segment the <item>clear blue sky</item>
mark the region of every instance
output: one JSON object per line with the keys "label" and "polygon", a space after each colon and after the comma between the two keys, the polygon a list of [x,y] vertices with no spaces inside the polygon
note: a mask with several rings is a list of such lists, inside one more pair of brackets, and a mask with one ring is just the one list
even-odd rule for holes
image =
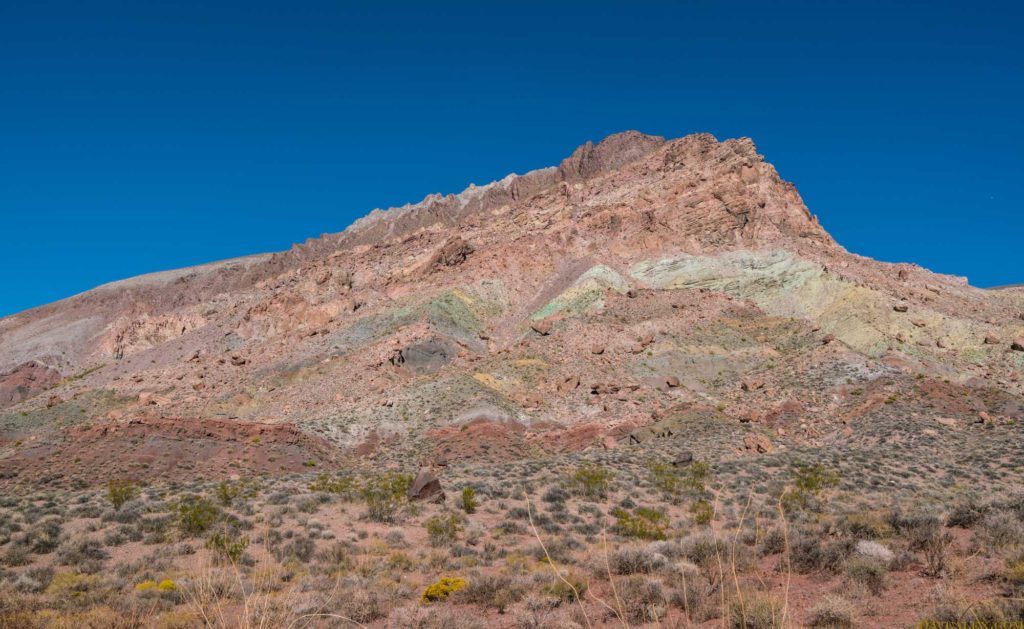
{"label": "clear blue sky", "polygon": [[1024,157],[1024,11],[1018,2],[680,2],[492,3],[260,2],[48,2],[0,2],[0,314],[12,313],[125,276],[288,247],[310,236],[341,230],[365,212],[556,163],[580,143],[629,128],[672,137],[705,130],[721,138],[749,135],[785,178],[795,182],[814,213],[847,249],[884,260],[916,262],[938,271],[966,275],[979,286],[1024,282]]}

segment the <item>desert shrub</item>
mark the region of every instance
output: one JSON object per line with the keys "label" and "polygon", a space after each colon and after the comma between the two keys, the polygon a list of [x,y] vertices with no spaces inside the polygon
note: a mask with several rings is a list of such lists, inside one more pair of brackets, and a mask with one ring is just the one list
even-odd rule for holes
{"label": "desert shrub", "polygon": [[667,561],[665,556],[646,548],[623,548],[612,552],[608,559],[611,570],[618,575],[647,574],[663,569],[666,565]]}
{"label": "desert shrub", "polygon": [[988,503],[983,503],[975,496],[968,496],[968,497],[958,500],[951,508],[947,518],[947,525],[953,527],[971,528],[992,511],[991,507]]}
{"label": "desert shrub", "polygon": [[847,566],[846,576],[852,582],[865,586],[873,595],[878,596],[882,594],[886,587],[885,579],[887,570],[883,564],[874,560],[863,558],[855,558],[850,560]]}
{"label": "desert shrub", "polygon": [[387,617],[388,613],[394,606],[396,598],[396,585],[380,579],[373,580],[357,577],[350,577],[343,580],[339,585],[345,596],[340,599],[340,613],[347,619],[361,625],[372,623]]}
{"label": "desert shrub", "polygon": [[883,565],[890,566],[895,559],[895,553],[881,543],[869,540],[861,540],[856,543],[855,549],[858,556],[875,561]]}
{"label": "desert shrub", "polygon": [[633,623],[656,623],[663,617],[667,610],[667,600],[660,583],[641,576],[634,575],[620,582],[617,586],[618,595],[622,605],[622,611],[627,621]]}
{"label": "desert shrub", "polygon": [[611,514],[617,520],[612,529],[621,536],[652,540],[663,540],[667,538],[666,530],[668,523],[668,517],[662,512],[653,508],[641,507],[631,513],[621,508],[614,509]]}
{"label": "desert shrub", "polygon": [[761,556],[766,556],[783,553],[786,548],[786,537],[784,531],[780,528],[773,528],[767,532],[761,541],[760,552]]}
{"label": "desert shrub", "polygon": [[802,531],[795,531],[790,541],[790,565],[797,574],[804,574],[814,572],[822,568],[825,562],[825,553],[821,539],[815,534]]}
{"label": "desert shrub", "polygon": [[729,628],[734,629],[774,629],[784,625],[784,606],[777,598],[771,595],[754,595],[752,596],[742,596],[733,600],[729,609]]}
{"label": "desert shrub", "polygon": [[216,490],[217,500],[222,507],[229,507],[231,504],[242,496],[243,490],[241,485],[234,483],[230,483],[226,480],[221,480]]}
{"label": "desert shrub", "polygon": [[840,529],[853,539],[858,540],[869,540],[889,537],[893,532],[893,528],[886,519],[886,514],[876,511],[846,513],[840,521]]}
{"label": "desert shrub", "polygon": [[393,522],[397,512],[406,501],[408,492],[413,479],[410,475],[389,471],[367,478],[360,490],[360,493],[367,506],[367,516],[370,520],[378,522]]}
{"label": "desert shrub", "polygon": [[112,479],[108,481],[107,490],[107,497],[115,510],[119,510],[124,503],[134,498],[138,493],[137,485],[133,481],[127,480],[118,480]]}
{"label": "desert shrub", "polygon": [[462,529],[462,518],[458,513],[450,512],[434,515],[426,521],[425,526],[431,546],[441,546],[449,544],[455,541],[459,533]]}
{"label": "desert shrub", "polygon": [[231,531],[225,530],[213,533],[207,540],[206,547],[214,552],[215,556],[221,560],[226,561],[232,564],[237,564],[242,558],[249,543],[248,537],[234,535]]}
{"label": "desert shrub", "polygon": [[710,524],[714,517],[714,509],[712,505],[709,501],[701,499],[693,503],[690,508],[694,523],[698,525],[706,525]]}
{"label": "desert shrub", "polygon": [[466,587],[466,581],[462,578],[453,578],[445,577],[430,585],[425,589],[421,596],[421,601],[427,603],[445,600],[451,595]]}
{"label": "desert shrub", "polygon": [[827,469],[822,465],[817,463],[812,465],[798,465],[792,475],[793,486],[782,495],[782,508],[788,512],[820,509],[822,503],[825,490],[839,486],[840,477],[835,471]]}
{"label": "desert shrub", "polygon": [[189,495],[178,500],[172,507],[173,516],[177,527],[182,534],[188,537],[195,537],[203,534],[213,526],[220,519],[221,512],[209,499],[194,495]]}
{"label": "desert shrub", "polygon": [[476,490],[472,487],[465,487],[461,493],[459,507],[467,514],[474,514],[479,504],[476,498]]}
{"label": "desert shrub", "polygon": [[709,590],[707,582],[700,573],[699,567],[684,561],[676,566],[678,574],[674,581],[677,586],[670,591],[668,597],[670,605],[682,610],[691,621],[705,619],[704,614],[708,609],[712,602],[709,597]]}
{"label": "desert shrub", "polygon": [[515,580],[507,575],[489,573],[489,574],[478,573],[473,575],[462,589],[458,591],[455,597],[456,601],[497,609],[500,613],[504,613],[508,606],[520,600],[525,593],[526,589],[521,581]]}
{"label": "desert shrub", "polygon": [[827,595],[810,610],[810,626],[819,629],[852,629],[855,625],[855,609],[851,603],[842,598],[830,595]]}
{"label": "desert shrub", "polygon": [[578,600],[584,600],[588,587],[588,583],[579,575],[573,572],[561,574],[561,578],[554,577],[549,584],[544,588],[544,592],[553,597],[560,603],[566,603],[575,602]]}
{"label": "desert shrub", "polygon": [[59,516],[51,515],[42,518],[29,527],[25,533],[24,544],[32,553],[45,554],[51,552],[57,548],[62,527],[62,521]]}
{"label": "desert shrub", "polygon": [[895,531],[907,540],[909,549],[914,552],[923,551],[935,538],[939,537],[943,527],[942,518],[937,514],[926,511],[916,511],[908,513],[894,511],[890,516],[890,524]]}
{"label": "desert shrub", "polygon": [[980,547],[990,552],[998,552],[1010,547],[1024,543],[1024,524],[1011,513],[1005,512],[996,512],[985,516],[980,522],[975,533],[975,540]]}
{"label": "desert shrub", "polygon": [[64,541],[57,549],[57,557],[59,564],[71,566],[80,572],[92,574],[101,570],[103,560],[107,559],[109,555],[98,540],[80,536],[76,536]]}
{"label": "desert shrub", "polygon": [[336,542],[316,555],[317,561],[324,565],[325,570],[329,575],[338,572],[348,572],[354,565],[349,545],[341,542]]}
{"label": "desert shrub", "polygon": [[553,504],[560,504],[565,502],[569,498],[569,494],[562,488],[556,486],[548,489],[542,496],[542,501]]}
{"label": "desert shrub", "polygon": [[313,557],[316,548],[313,540],[303,535],[295,535],[288,543],[281,545],[276,545],[273,551],[274,556],[279,562],[284,563],[294,558],[301,563],[308,563]]}
{"label": "desert shrub", "polygon": [[611,471],[596,463],[589,463],[575,469],[567,481],[568,488],[575,494],[591,499],[602,499],[606,497],[610,483],[614,476]]}
{"label": "desert shrub", "polygon": [[657,462],[652,464],[649,468],[654,486],[665,493],[672,495],[677,495],[682,491],[683,483],[683,479],[678,469],[673,465],[662,462]]}
{"label": "desert shrub", "polygon": [[[13,581],[13,585],[14,589],[20,592],[33,593],[41,593],[48,587],[54,575],[54,569],[49,566],[38,566],[27,569],[16,577]],[[3,609],[2,603],[0,609]]]}
{"label": "desert shrub", "polygon": [[310,485],[310,490],[314,492],[319,492],[333,494],[341,496],[344,500],[352,500],[359,494],[359,484],[354,476],[349,475],[333,476],[326,473],[321,473]]}

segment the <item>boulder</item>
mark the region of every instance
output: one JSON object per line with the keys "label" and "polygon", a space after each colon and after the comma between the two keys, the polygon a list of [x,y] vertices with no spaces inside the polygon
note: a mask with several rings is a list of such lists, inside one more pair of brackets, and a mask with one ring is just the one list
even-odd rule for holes
{"label": "boulder", "polygon": [[755,451],[759,453],[768,453],[772,452],[773,448],[771,441],[766,436],[759,434],[749,434],[744,437],[743,441],[745,449]]}
{"label": "boulder", "polygon": [[671,464],[675,467],[683,467],[687,466],[691,464],[694,458],[692,452],[688,451],[683,451],[672,460]]}
{"label": "boulder", "polygon": [[893,306],[893,309],[895,312],[904,313],[908,312],[908,305],[904,304],[898,304]]}
{"label": "boulder", "polygon": [[605,347],[601,345],[592,345],[590,349],[591,353],[595,355],[602,355],[605,351]]}
{"label": "boulder", "polygon": [[998,337],[993,334],[987,334],[984,339],[983,343],[987,345],[997,345],[1000,341]]}
{"label": "boulder", "polygon": [[414,479],[408,491],[408,498],[412,501],[424,501],[439,502],[444,501],[445,497],[444,491],[440,481],[434,473],[429,470],[421,470]]}
{"label": "boulder", "polygon": [[942,417],[938,417],[935,421],[939,424],[947,427],[954,428],[958,426],[958,421],[954,418]]}
{"label": "boulder", "polygon": [[675,388],[680,386],[680,381],[678,377],[673,376],[669,376],[665,378],[665,384],[671,388]]}
{"label": "boulder", "polygon": [[1015,351],[1020,351],[1024,352],[1024,338],[1019,338],[1013,340],[1011,344],[1011,349]]}
{"label": "boulder", "polygon": [[552,325],[550,321],[545,319],[546,320],[537,321],[533,322],[530,326],[533,331],[542,336],[546,336],[549,335],[552,329]]}

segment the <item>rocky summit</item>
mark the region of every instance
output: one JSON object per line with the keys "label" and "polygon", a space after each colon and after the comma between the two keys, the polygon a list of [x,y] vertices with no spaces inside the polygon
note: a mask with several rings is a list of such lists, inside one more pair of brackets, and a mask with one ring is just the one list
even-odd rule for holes
{"label": "rocky summit", "polygon": [[1024,584],[1024,388],[1024,287],[985,290],[912,264],[884,264],[847,251],[828,234],[800,197],[746,138],[722,141],[701,133],[673,140],[628,131],[579,147],[558,165],[397,208],[374,211],[341,233],[322,235],[292,249],[129,279],[0,320],[0,626],[30,626],[89,613],[110,627],[146,608],[154,625],[340,626],[337,616],[367,626],[692,626],[901,626],[980,609],[1013,620],[1013,593]]}

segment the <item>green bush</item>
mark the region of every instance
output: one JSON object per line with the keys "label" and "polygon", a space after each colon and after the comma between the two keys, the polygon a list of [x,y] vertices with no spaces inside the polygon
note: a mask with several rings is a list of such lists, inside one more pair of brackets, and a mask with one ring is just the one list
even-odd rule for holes
{"label": "green bush", "polygon": [[690,510],[694,520],[694,523],[700,525],[706,525],[710,524],[714,517],[714,509],[711,503],[703,499],[695,502],[691,505]]}
{"label": "green bush", "polygon": [[249,543],[248,537],[241,537],[234,535],[227,531],[214,533],[207,541],[206,546],[216,554],[219,558],[227,560],[232,564],[237,564],[241,559]]}
{"label": "green bush", "polygon": [[840,481],[840,476],[834,471],[830,470],[819,464],[812,465],[798,465],[793,474],[793,487],[784,493],[782,497],[782,505],[784,510],[788,512],[804,510],[812,510],[818,508],[822,500],[822,494],[827,489],[837,487]]}
{"label": "green bush", "polygon": [[433,516],[426,521],[425,525],[431,545],[436,546],[442,546],[454,542],[458,534],[462,529],[462,518],[458,513],[451,512]]}
{"label": "green bush", "polygon": [[213,502],[206,498],[194,495],[184,497],[174,504],[172,508],[175,522],[180,532],[184,535],[190,537],[201,535],[216,523],[220,516],[220,511]]}
{"label": "green bush", "polygon": [[873,595],[878,596],[884,592],[885,586],[886,567],[877,561],[864,559],[852,559],[847,567],[847,576],[850,581],[864,585]]}
{"label": "green bush", "polygon": [[615,532],[626,537],[653,540],[663,540],[667,538],[666,530],[668,523],[668,517],[662,512],[652,508],[640,507],[631,512],[621,508],[614,509],[610,514],[618,520],[613,528]]}
{"label": "green bush", "polygon": [[336,494],[340,496],[345,500],[353,500],[359,495],[360,489],[357,479],[353,476],[346,475],[333,477],[329,474],[324,473],[319,475],[309,486],[309,491],[322,492],[328,494]]}
{"label": "green bush", "polygon": [[614,476],[612,472],[600,465],[591,463],[581,466],[574,471],[568,480],[567,484],[574,493],[592,499],[606,498],[610,482]]}
{"label": "green bush", "polygon": [[411,475],[388,471],[366,479],[360,491],[361,495],[368,507],[367,516],[370,520],[378,522],[392,522],[397,512],[406,501],[408,492],[413,479]]}
{"label": "green bush", "polygon": [[107,492],[107,496],[115,510],[119,510],[124,503],[132,499],[137,495],[138,491],[136,484],[133,481],[112,479],[108,481]]}
{"label": "green bush", "polygon": [[461,497],[460,506],[465,513],[472,514],[476,511],[478,504],[475,489],[471,487],[465,487],[461,493]]}

